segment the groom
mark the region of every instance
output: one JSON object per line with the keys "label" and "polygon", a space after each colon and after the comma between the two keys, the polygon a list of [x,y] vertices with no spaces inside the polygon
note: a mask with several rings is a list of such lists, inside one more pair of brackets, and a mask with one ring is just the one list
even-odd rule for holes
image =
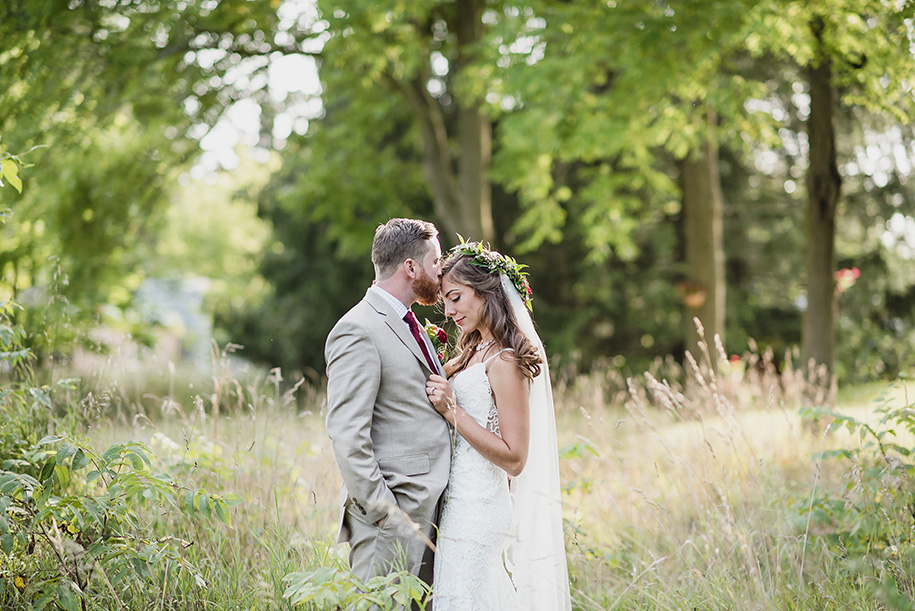
{"label": "groom", "polygon": [[442,373],[428,338],[409,307],[416,303],[431,305],[437,301],[440,285],[441,249],[436,228],[431,223],[410,219],[393,219],[376,229],[372,250],[375,280],[363,299],[340,319],[328,336],[325,349],[328,381],[327,391],[328,411],[326,424],[343,480],[343,510],[338,541],[349,541],[351,570],[362,580],[404,568],[431,584],[433,555],[427,541],[434,540],[434,527],[440,498],[448,482],[451,449],[448,425],[426,398],[425,383],[431,373]]}

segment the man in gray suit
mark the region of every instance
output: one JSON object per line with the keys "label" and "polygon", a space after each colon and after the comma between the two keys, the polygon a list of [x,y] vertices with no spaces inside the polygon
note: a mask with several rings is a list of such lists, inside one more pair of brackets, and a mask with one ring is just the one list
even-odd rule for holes
{"label": "man in gray suit", "polygon": [[326,424],[343,480],[343,508],[338,541],[350,541],[350,567],[361,580],[404,568],[431,584],[433,556],[428,542],[433,539],[440,498],[448,482],[451,451],[449,427],[427,398],[424,384],[432,373],[442,373],[433,348],[409,307],[417,302],[429,306],[438,300],[441,268],[441,247],[433,224],[414,219],[393,219],[376,229],[372,250],[375,280],[363,299],[339,320],[326,340],[328,414]]}

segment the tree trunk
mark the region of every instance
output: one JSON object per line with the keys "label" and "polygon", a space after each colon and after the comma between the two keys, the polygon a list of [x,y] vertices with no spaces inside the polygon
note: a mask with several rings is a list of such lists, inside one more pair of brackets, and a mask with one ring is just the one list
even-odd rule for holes
{"label": "tree trunk", "polygon": [[816,21],[811,25],[821,49],[816,64],[809,66],[808,73],[811,102],[811,111],[807,122],[809,146],[809,167],[807,177],[808,200],[806,220],[806,237],[805,264],[807,291],[807,306],[803,318],[801,353],[805,369],[811,365],[815,368],[806,370],[810,379],[814,380],[821,389],[827,391],[826,401],[831,403],[835,393],[834,365],[835,357],[835,326],[837,307],[834,273],[836,266],[835,239],[837,206],[840,194],[841,181],[837,167],[834,124],[834,100],[830,59],[822,49],[822,22]]}
{"label": "tree trunk", "polygon": [[[693,318],[698,317],[704,326],[704,340],[709,348],[713,362],[716,357],[714,337],[717,333],[724,343],[725,317],[725,267],[723,243],[723,205],[718,164],[718,147],[712,134],[694,156],[688,157],[679,162],[684,228],[684,250],[687,278],[680,291],[685,308],[684,330],[687,350],[695,352],[699,338]],[[713,113],[709,113],[709,129],[713,130],[716,119]]]}
{"label": "tree trunk", "polygon": [[[444,246],[455,242],[457,232],[468,239],[493,242],[495,237],[491,205],[491,185],[488,178],[491,156],[491,121],[483,112],[483,100],[463,97],[454,91],[450,92],[457,108],[456,135],[449,132],[442,105],[426,89],[428,75],[422,75],[409,81],[397,80],[391,73],[383,76],[386,85],[403,95],[413,112],[420,127],[423,138],[423,169],[430,188],[435,213],[441,223]],[[457,3],[453,29],[457,35],[459,52],[450,68],[459,77],[462,69],[471,64],[475,50],[483,35],[482,16],[486,0],[465,0]]]}
{"label": "tree trunk", "polygon": [[[491,206],[491,187],[488,177],[491,155],[491,121],[482,112],[482,100],[472,99],[462,99],[455,97],[459,111],[458,130],[458,185],[459,192],[455,198],[460,207],[458,214],[461,233],[467,237],[492,242],[495,237]],[[475,48],[483,37],[483,25],[482,16],[486,4],[485,0],[465,0],[457,3],[456,34],[461,52],[454,69],[459,72],[472,61]]]}

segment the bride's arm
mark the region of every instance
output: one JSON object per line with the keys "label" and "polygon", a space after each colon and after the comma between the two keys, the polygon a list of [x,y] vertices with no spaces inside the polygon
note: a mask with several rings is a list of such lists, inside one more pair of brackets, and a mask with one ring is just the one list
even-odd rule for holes
{"label": "bride's arm", "polygon": [[491,363],[488,372],[490,383],[498,413],[501,437],[481,426],[456,403],[449,383],[438,376],[431,376],[429,386],[437,390],[429,399],[436,408],[481,455],[513,476],[520,474],[527,461],[530,428],[529,409],[529,383],[513,360],[498,358]]}

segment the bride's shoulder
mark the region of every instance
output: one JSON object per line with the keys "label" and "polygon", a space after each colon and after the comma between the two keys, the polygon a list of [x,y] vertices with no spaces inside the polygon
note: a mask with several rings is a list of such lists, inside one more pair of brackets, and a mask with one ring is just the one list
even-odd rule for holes
{"label": "bride's shoulder", "polygon": [[487,374],[491,379],[495,377],[520,378],[524,377],[518,365],[514,351],[511,349],[505,349],[489,358],[486,364]]}
{"label": "bride's shoulder", "polygon": [[487,368],[487,377],[497,404],[503,404],[506,398],[526,396],[530,381],[523,373],[511,353],[504,353],[493,359]]}

